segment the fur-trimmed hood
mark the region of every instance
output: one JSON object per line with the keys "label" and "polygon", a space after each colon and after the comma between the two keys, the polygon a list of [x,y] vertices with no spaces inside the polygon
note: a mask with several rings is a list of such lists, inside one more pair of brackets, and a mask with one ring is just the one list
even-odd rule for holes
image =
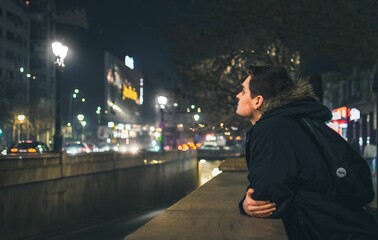
{"label": "fur-trimmed hood", "polygon": [[283,93],[278,96],[268,100],[260,107],[260,111],[263,113],[262,118],[265,119],[270,117],[278,115],[282,116],[303,117],[320,119],[324,121],[328,121],[332,118],[332,114],[330,110],[325,106],[320,103],[316,98],[312,87],[309,82],[305,79],[301,79],[296,81],[291,89]]}
{"label": "fur-trimmed hood", "polygon": [[285,92],[278,96],[274,98],[272,98],[268,100],[264,100],[264,104],[259,109],[263,114],[271,110],[278,108],[287,104],[295,100],[302,99],[308,97],[316,98],[312,87],[307,79],[302,78],[294,82],[294,86],[289,91]]}

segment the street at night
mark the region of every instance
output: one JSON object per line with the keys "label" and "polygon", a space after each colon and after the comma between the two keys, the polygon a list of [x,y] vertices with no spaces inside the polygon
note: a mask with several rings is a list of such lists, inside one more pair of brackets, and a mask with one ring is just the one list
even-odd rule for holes
{"label": "street at night", "polygon": [[[88,1],[84,0],[0,0],[0,238],[9,240],[122,239],[127,236],[131,239],[232,239],[346,239],[356,237],[363,239],[378,239],[378,172],[377,167],[378,113],[378,1],[306,0],[291,1],[281,0],[203,0],[199,1],[145,0]],[[251,233],[245,231],[253,225]]]}

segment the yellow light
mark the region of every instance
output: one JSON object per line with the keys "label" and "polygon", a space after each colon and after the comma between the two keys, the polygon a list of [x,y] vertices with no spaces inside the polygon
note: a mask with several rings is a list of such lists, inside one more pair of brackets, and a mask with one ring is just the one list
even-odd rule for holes
{"label": "yellow light", "polygon": [[123,100],[125,100],[127,98],[131,99],[135,101],[139,100],[138,99],[138,95],[135,89],[130,86],[125,86],[127,85],[123,84],[122,99]]}
{"label": "yellow light", "polygon": [[28,151],[30,153],[36,153],[36,149],[33,148],[29,148]]}

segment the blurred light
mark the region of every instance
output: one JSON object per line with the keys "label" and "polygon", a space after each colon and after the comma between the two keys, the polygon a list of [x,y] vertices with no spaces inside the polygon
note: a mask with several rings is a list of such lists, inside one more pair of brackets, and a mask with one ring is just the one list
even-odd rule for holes
{"label": "blurred light", "polygon": [[84,102],[86,101],[85,98],[82,98],[81,101]]}
{"label": "blurred light", "polygon": [[72,123],[67,123],[67,127],[68,125],[70,128],[71,124]]}
{"label": "blurred light", "polygon": [[201,108],[197,108],[197,112],[201,112]]}
{"label": "blurred light", "polygon": [[212,176],[214,177],[220,174],[221,173],[223,172],[218,169],[220,168],[214,168],[212,171]]}
{"label": "blurred light", "polygon": [[213,134],[207,134],[205,138],[207,142],[208,141],[215,141],[216,140],[216,136]]}
{"label": "blurred light", "polygon": [[173,103],[174,108],[175,107],[178,107],[178,103],[174,102],[176,103]]}
{"label": "blurred light", "polygon": [[36,76],[34,76],[31,78],[35,80],[36,78]]}
{"label": "blurred light", "polygon": [[77,118],[79,121],[83,121],[84,119],[84,115],[83,114],[79,114],[78,113]]}
{"label": "blurred light", "polygon": [[55,42],[51,44],[54,55],[57,57],[57,62],[56,62],[59,66],[64,67],[64,59],[66,58],[68,50],[68,47],[63,45],[59,42]]}
{"label": "blurred light", "polygon": [[26,115],[19,115],[18,114],[17,119],[22,122],[23,121],[24,121],[26,117],[24,116]]}
{"label": "blurred light", "polygon": [[191,109],[195,109],[195,105],[191,105]]}
{"label": "blurred light", "polygon": [[108,126],[109,128],[113,128],[115,124],[113,123],[115,122],[108,122]]}
{"label": "blurred light", "polygon": [[200,162],[202,164],[206,163],[207,161],[205,159],[201,159]]}
{"label": "blurred light", "polygon": [[19,150],[16,148],[12,148],[11,147],[10,152],[15,153]]}
{"label": "blurred light", "polygon": [[31,77],[31,74],[29,73],[25,75],[29,78]]}
{"label": "blurred light", "polygon": [[78,94],[79,93],[79,89],[76,89],[75,88],[74,93]]}
{"label": "blurred light", "polygon": [[126,124],[125,129],[127,130],[131,130],[131,125],[130,124]]}
{"label": "blurred light", "polygon": [[72,98],[76,98],[77,96],[77,94],[75,92],[72,96],[74,97]]}
{"label": "blurred light", "polygon": [[143,104],[144,100],[144,90],[143,85],[144,85],[143,81],[144,81],[142,77],[140,80],[140,91],[139,89],[140,93],[140,98],[139,96],[140,101],[139,99],[141,105]]}
{"label": "blurred light", "polygon": [[197,114],[196,113],[193,117],[195,121],[198,121],[200,118],[201,117]]}
{"label": "blurred light", "polygon": [[87,122],[85,121],[81,121],[81,124],[84,128],[87,124]]}
{"label": "blurred light", "polygon": [[150,128],[150,132],[154,132],[155,131],[155,127],[151,126]]}
{"label": "blurred light", "polygon": [[134,69],[134,59],[132,57],[126,56],[125,57],[125,65],[131,69]]}
{"label": "blurred light", "polygon": [[167,103],[167,97],[163,96],[159,96],[158,99],[158,103],[161,105],[165,106]]}
{"label": "blurred light", "polygon": [[22,67],[21,66],[19,70],[22,74],[24,72],[24,68]]}
{"label": "blurred light", "polygon": [[36,149],[33,148],[29,148],[27,151],[30,153],[36,153]]}
{"label": "blurred light", "polygon": [[360,111],[358,109],[354,108],[353,107],[350,111],[350,120],[359,120],[360,118]]}

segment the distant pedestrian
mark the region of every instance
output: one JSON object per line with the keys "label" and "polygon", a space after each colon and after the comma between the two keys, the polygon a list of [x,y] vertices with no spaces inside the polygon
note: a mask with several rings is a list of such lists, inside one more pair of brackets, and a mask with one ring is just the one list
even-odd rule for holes
{"label": "distant pedestrian", "polygon": [[377,175],[376,174],[376,162],[377,146],[376,146],[374,141],[373,140],[369,140],[371,141],[366,145],[364,149],[363,156],[367,162],[371,170],[373,176]]}
{"label": "distant pedestrian", "polygon": [[331,196],[333,189],[333,181],[326,162],[323,156],[297,119],[303,117],[325,121],[330,120],[332,116],[331,111],[316,100],[311,86],[303,79],[295,82],[290,79],[285,68],[269,66],[250,66],[249,75],[242,84],[240,93],[237,94],[238,104],[236,112],[239,116],[246,117],[254,126],[248,131],[246,139],[246,158],[249,171],[248,178],[250,183],[247,192],[239,205],[241,213],[255,217],[282,218],[288,235],[290,239],[353,239],[378,240],[378,229],[371,216],[366,213],[362,207],[347,208],[342,205]]}

